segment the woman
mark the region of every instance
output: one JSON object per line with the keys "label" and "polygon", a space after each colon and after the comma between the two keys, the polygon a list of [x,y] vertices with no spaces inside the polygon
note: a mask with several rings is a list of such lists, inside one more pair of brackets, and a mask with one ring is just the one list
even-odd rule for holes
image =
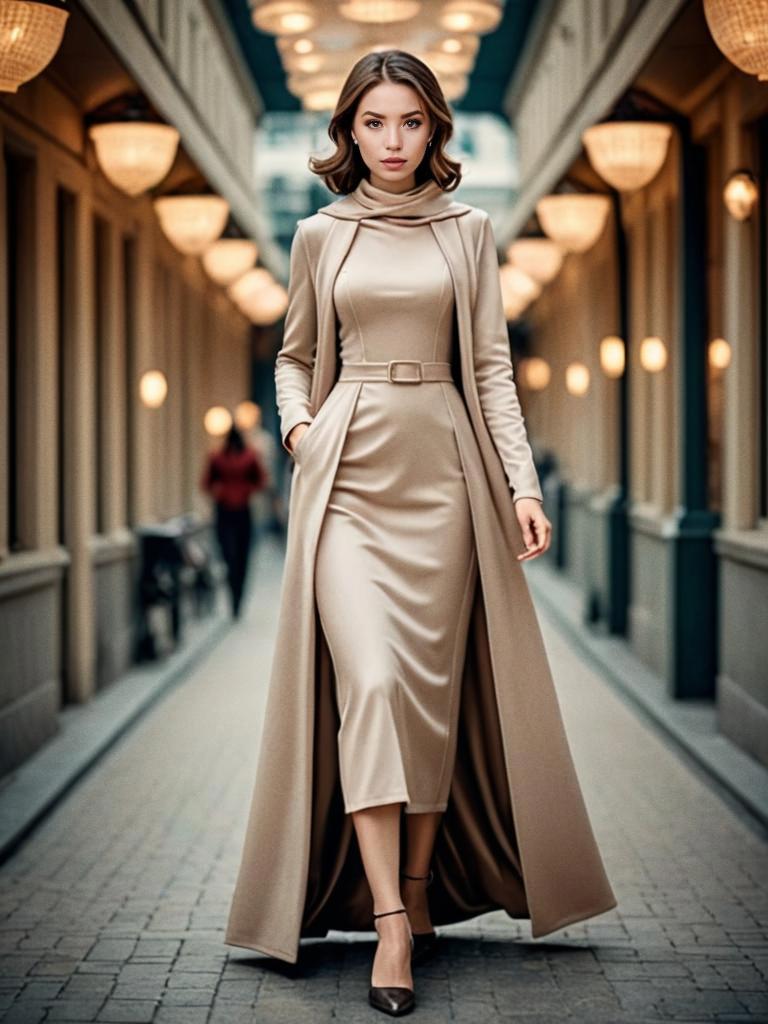
{"label": "woman", "polygon": [[296,962],[299,937],[376,926],[379,939],[371,971],[370,1004],[395,1016],[415,1006],[411,963],[435,949],[434,924],[463,920],[502,906],[511,916],[531,918],[534,937],[616,906],[590,826],[566,739],[541,637],[520,563],[546,551],[551,534],[513,383],[494,241],[486,213],[448,197],[460,180],[460,167],[443,151],[452,129],[450,111],[431,69],[407,52],[393,50],[367,54],[351,69],[329,128],[337,152],[311,166],[341,198],[299,222],[291,253],[290,301],[275,373],[283,444],[295,459],[279,623],[250,817],[225,941]]}
{"label": "woman", "polygon": [[247,445],[239,429],[232,424],[221,451],[209,453],[200,486],[215,499],[216,506],[215,530],[222,557],[227,567],[227,580],[233,617],[239,618],[251,547],[252,523],[250,504],[251,495],[267,486],[268,476],[259,453]]}

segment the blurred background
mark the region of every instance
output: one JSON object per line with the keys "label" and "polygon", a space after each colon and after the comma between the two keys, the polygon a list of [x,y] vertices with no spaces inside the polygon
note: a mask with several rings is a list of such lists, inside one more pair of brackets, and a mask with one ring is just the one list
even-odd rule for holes
{"label": "blurred background", "polygon": [[[280,447],[272,374],[286,305],[288,254],[295,223],[335,197],[306,169],[309,154],[328,154],[327,121],[347,70],[364,51],[392,46],[410,49],[434,68],[456,115],[450,152],[465,168],[456,198],[487,209],[493,218],[513,364],[556,535],[547,565],[530,567],[536,590],[576,641],[593,648],[633,698],[668,731],[700,738],[695,756],[763,816],[767,799],[748,787],[768,765],[768,33],[765,4],[744,0],[177,0],[0,0],[0,774],[7,782],[101,697],[104,730],[138,712],[147,671],[179,673],[226,626],[225,563],[216,539],[205,464],[236,426],[258,465],[247,500],[254,523],[252,577],[259,575],[259,547],[282,542],[291,461]],[[96,739],[68,769],[54,767],[47,796],[28,806],[6,830],[8,847],[99,746]]]}

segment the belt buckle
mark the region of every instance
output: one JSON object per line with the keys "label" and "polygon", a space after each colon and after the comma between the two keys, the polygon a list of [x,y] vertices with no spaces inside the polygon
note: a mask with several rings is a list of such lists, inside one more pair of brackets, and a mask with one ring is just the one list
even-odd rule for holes
{"label": "belt buckle", "polygon": [[[422,363],[420,360],[397,359],[388,361],[387,366],[387,381],[391,383],[419,383],[423,382]],[[393,378],[392,373],[392,369],[395,364],[411,364],[419,367],[419,373],[418,377],[412,378]]]}

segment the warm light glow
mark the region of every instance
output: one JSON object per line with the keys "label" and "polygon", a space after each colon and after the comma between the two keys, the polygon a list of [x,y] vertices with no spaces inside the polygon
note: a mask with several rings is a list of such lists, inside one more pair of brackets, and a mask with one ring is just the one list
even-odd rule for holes
{"label": "warm light glow", "polygon": [[739,171],[732,174],[729,178],[723,190],[723,196],[726,207],[733,218],[739,221],[744,221],[749,218],[758,200],[759,191],[757,183],[753,175],[747,171]]}
{"label": "warm light glow", "polygon": [[263,32],[286,35],[303,33],[312,30],[317,23],[317,15],[314,5],[304,0],[251,0],[251,14],[254,25]]}
{"label": "warm light glow", "polygon": [[439,17],[439,22],[444,28],[454,32],[464,32],[487,33],[492,31],[499,25],[502,15],[501,4],[495,0],[449,0],[441,5]]}
{"label": "warm light glow", "polygon": [[224,198],[213,195],[183,195],[179,196],[165,196],[155,199],[154,204],[162,229],[173,245],[184,254],[199,255],[220,235],[226,223],[229,212],[229,204]]}
{"label": "warm light glow", "polygon": [[520,374],[521,383],[530,390],[535,391],[540,391],[546,389],[550,382],[551,378],[551,369],[549,363],[541,357],[534,356],[525,358],[521,361],[520,368]]}
{"label": "warm light glow", "polygon": [[168,384],[165,375],[159,370],[145,371],[140,380],[139,387],[140,399],[147,408],[158,408],[163,405],[168,391]]}
{"label": "warm light glow", "polygon": [[421,0],[346,0],[337,4],[339,12],[343,17],[353,21],[368,23],[383,24],[408,20],[415,17],[421,9]]}
{"label": "warm light glow", "polygon": [[713,369],[724,370],[730,365],[732,352],[729,342],[723,338],[716,338],[711,341],[708,347],[708,357],[710,365]]}
{"label": "warm light glow", "polygon": [[203,253],[202,260],[205,269],[211,279],[223,286],[230,284],[252,267],[256,260],[258,252],[256,245],[251,240],[243,239],[227,238],[216,241]]}
{"label": "warm light glow", "polygon": [[588,367],[582,362],[575,361],[567,366],[565,374],[566,388],[569,393],[575,396],[581,397],[588,391],[590,382],[590,373]]}
{"label": "warm light glow", "polygon": [[167,174],[175,160],[180,134],[173,126],[147,122],[126,121],[93,125],[89,129],[89,135],[93,141],[98,161],[105,176],[117,187],[129,195],[134,197],[157,185]]}
{"label": "warm light glow", "polygon": [[534,301],[541,294],[541,285],[526,273],[518,267],[510,263],[505,263],[500,266],[499,270],[502,292],[512,296],[516,296],[528,303]]}
{"label": "warm light glow", "polygon": [[553,240],[569,251],[583,253],[594,245],[603,232],[611,203],[609,197],[598,194],[567,193],[543,196],[536,204],[536,210],[542,229]]}
{"label": "warm light glow", "polygon": [[516,266],[542,285],[549,283],[555,278],[561,269],[564,257],[564,253],[558,244],[548,238],[522,238],[511,243],[507,250],[507,258]]}
{"label": "warm light glow", "polygon": [[288,302],[288,293],[279,283],[275,282],[261,289],[254,295],[241,305],[241,310],[255,325],[264,326],[271,325],[281,318],[287,310]]}
{"label": "warm light glow", "polygon": [[0,91],[15,93],[21,85],[35,77],[50,63],[60,46],[69,12],[61,8],[28,0],[0,0]]}
{"label": "warm light glow", "polygon": [[204,428],[209,435],[213,437],[221,437],[228,433],[232,425],[232,417],[229,411],[223,406],[213,406],[208,409],[204,416]]}
{"label": "warm light glow", "polygon": [[768,13],[765,0],[704,0],[704,11],[709,28],[716,44],[728,59],[739,68],[763,81],[768,80]]}
{"label": "warm light glow", "polygon": [[302,54],[306,55],[314,50],[314,44],[311,39],[303,38],[293,41],[293,50],[298,54]]}
{"label": "warm light glow", "polygon": [[259,406],[251,400],[244,400],[236,406],[234,419],[238,428],[245,431],[250,431],[260,422],[261,416],[261,411]]}
{"label": "warm light glow", "polygon": [[611,335],[604,337],[600,343],[600,361],[601,367],[606,376],[610,378],[619,378],[624,372],[626,359],[624,342],[620,337]]}
{"label": "warm light glow", "polygon": [[590,161],[597,172],[607,182],[620,191],[632,191],[647,185],[658,173],[666,160],[673,127],[668,123],[629,121],[624,122],[609,122],[593,125],[582,132],[582,139]]}
{"label": "warm light glow", "polygon": [[266,268],[258,267],[247,271],[229,286],[228,293],[232,301],[245,312],[244,307],[250,304],[261,291],[275,283],[272,275]]}
{"label": "warm light glow", "polygon": [[668,359],[667,349],[662,339],[655,336],[651,336],[642,340],[640,347],[640,361],[641,365],[646,371],[655,373],[663,370],[667,363]]}

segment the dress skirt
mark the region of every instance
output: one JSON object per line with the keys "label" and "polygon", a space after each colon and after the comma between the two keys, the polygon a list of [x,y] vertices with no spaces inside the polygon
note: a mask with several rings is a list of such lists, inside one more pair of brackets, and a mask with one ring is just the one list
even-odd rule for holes
{"label": "dress skirt", "polygon": [[[425,381],[414,384],[369,379],[362,383],[343,444],[318,541],[314,584],[318,612],[334,668],[339,721],[338,739],[340,780],[346,812],[402,801],[406,814],[446,810],[456,749],[461,680],[477,567],[470,506],[452,419],[462,402],[446,392],[457,387],[452,381]],[[429,226],[401,226],[379,221],[363,222],[337,279],[334,296],[340,326],[342,362],[397,360],[449,361],[454,300],[448,268]],[[339,379],[334,388],[359,386]]]}

